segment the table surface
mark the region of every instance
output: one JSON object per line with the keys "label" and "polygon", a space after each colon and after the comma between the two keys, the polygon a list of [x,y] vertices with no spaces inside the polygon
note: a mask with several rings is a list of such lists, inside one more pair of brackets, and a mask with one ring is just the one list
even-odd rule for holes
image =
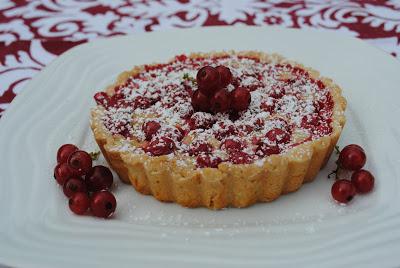
{"label": "table surface", "polygon": [[146,0],[139,1],[113,0],[84,1],[72,0],[0,0],[0,118],[12,101],[23,89],[25,84],[56,57],[72,47],[98,38],[154,31],[160,31],[173,28],[186,28],[208,26],[241,25],[278,25],[290,28],[309,28],[339,32],[343,34],[360,38],[384,50],[400,59],[400,0],[371,0],[365,1],[335,0],[303,1],[289,0],[285,1],[277,0],[266,1],[260,0]]}

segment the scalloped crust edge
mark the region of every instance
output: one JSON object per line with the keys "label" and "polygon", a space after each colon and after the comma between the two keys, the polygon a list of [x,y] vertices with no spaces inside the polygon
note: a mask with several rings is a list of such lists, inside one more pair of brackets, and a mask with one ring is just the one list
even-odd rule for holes
{"label": "scalloped crust edge", "polygon": [[[122,181],[132,184],[137,191],[143,194],[152,195],[161,202],[175,202],[185,207],[206,207],[210,209],[221,209],[227,207],[243,208],[258,202],[271,202],[283,194],[293,192],[299,189],[303,183],[313,181],[321,168],[326,164],[339,138],[345,123],[344,111],[347,103],[342,94],[341,88],[328,78],[320,77],[319,72],[292,61],[287,60],[279,55],[252,51],[238,52],[230,51],[228,52],[196,53],[188,55],[193,58],[227,55],[241,55],[259,58],[262,62],[286,63],[303,68],[309,72],[312,78],[322,80],[330,90],[334,103],[332,122],[333,131],[331,135],[322,137],[316,140],[304,143],[293,148],[284,154],[268,156],[262,165],[254,164],[238,164],[222,163],[216,168],[202,168],[193,170],[177,165],[176,159],[166,156],[153,157],[143,154],[135,154],[113,150],[122,138],[110,135],[102,124],[100,118],[102,112],[99,107],[92,109],[91,118],[91,126],[95,139],[108,163],[116,172]],[[121,73],[118,77],[117,82],[108,88],[108,92],[117,85],[124,83],[128,77],[135,73],[143,70],[144,66],[138,66],[130,71]]]}

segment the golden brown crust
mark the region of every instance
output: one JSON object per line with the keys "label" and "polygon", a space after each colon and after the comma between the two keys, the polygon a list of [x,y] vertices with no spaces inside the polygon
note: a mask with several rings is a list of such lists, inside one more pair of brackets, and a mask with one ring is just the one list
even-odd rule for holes
{"label": "golden brown crust", "polygon": [[[175,202],[186,207],[206,207],[212,209],[220,209],[226,207],[246,207],[257,202],[271,202],[283,194],[295,191],[301,187],[303,183],[312,181],[328,160],[339,138],[345,122],[344,112],[347,102],[341,94],[341,88],[330,79],[320,77],[318,72],[295,62],[289,61],[276,54],[269,55],[261,52],[242,52],[238,53],[231,52],[205,53],[190,54],[192,58],[235,54],[259,58],[262,62],[288,63],[308,70],[312,78],[321,79],[330,90],[334,103],[332,122],[333,131],[331,135],[322,137],[316,140],[304,143],[291,149],[285,154],[268,156],[263,164],[244,164],[236,165],[228,163],[222,163],[216,168],[208,168],[194,169],[177,165],[176,159],[165,156],[152,157],[144,154],[139,155],[115,150],[124,138],[108,134],[101,122],[101,107],[93,108],[91,116],[91,127],[96,141],[109,164],[118,174],[122,181],[132,184],[137,191],[144,194],[152,195],[160,201],[169,202]],[[130,71],[120,74],[115,84],[109,87],[109,91],[117,85],[124,83],[128,77],[143,70],[143,67],[139,66]]]}

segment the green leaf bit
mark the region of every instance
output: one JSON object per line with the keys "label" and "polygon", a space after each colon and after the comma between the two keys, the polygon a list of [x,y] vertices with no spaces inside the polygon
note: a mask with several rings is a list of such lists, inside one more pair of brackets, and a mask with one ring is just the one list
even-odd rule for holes
{"label": "green leaf bit", "polygon": [[196,84],[197,83],[195,78],[191,77],[188,73],[184,73],[183,78],[185,80],[187,80],[193,83],[194,84]]}
{"label": "green leaf bit", "polygon": [[92,160],[98,160],[100,153],[100,151],[96,151],[98,152],[90,152],[89,155],[91,156]]}

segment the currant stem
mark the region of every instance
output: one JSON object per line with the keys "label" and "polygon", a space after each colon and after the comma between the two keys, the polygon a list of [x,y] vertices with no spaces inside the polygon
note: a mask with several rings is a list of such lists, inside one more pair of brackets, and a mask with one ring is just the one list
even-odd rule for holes
{"label": "currant stem", "polygon": [[336,169],[332,171],[332,172],[328,174],[328,179],[329,179],[333,176],[331,175],[335,175],[335,179],[338,179],[337,174],[339,170],[339,168],[338,161],[335,161],[336,165]]}
{"label": "currant stem", "polygon": [[90,152],[89,154],[93,161],[94,160],[98,160],[100,153],[100,151],[95,151],[97,152]]}
{"label": "currant stem", "polygon": [[[338,179],[337,174],[339,170],[339,166],[338,161],[335,161],[336,165],[336,169],[332,171],[332,172],[328,174],[328,178],[329,180],[332,176],[333,175],[335,174],[335,179]],[[340,154],[341,150],[340,152],[340,149],[338,145],[335,145],[335,152],[337,155]]]}
{"label": "currant stem", "polygon": [[332,171],[332,172],[328,174],[328,179],[329,179],[333,176],[331,175],[335,175],[335,179],[337,179],[337,176],[338,168]]}
{"label": "currant stem", "polygon": [[195,84],[197,83],[195,78],[191,77],[188,73],[184,73],[183,78],[185,80],[191,81],[194,85]]}

